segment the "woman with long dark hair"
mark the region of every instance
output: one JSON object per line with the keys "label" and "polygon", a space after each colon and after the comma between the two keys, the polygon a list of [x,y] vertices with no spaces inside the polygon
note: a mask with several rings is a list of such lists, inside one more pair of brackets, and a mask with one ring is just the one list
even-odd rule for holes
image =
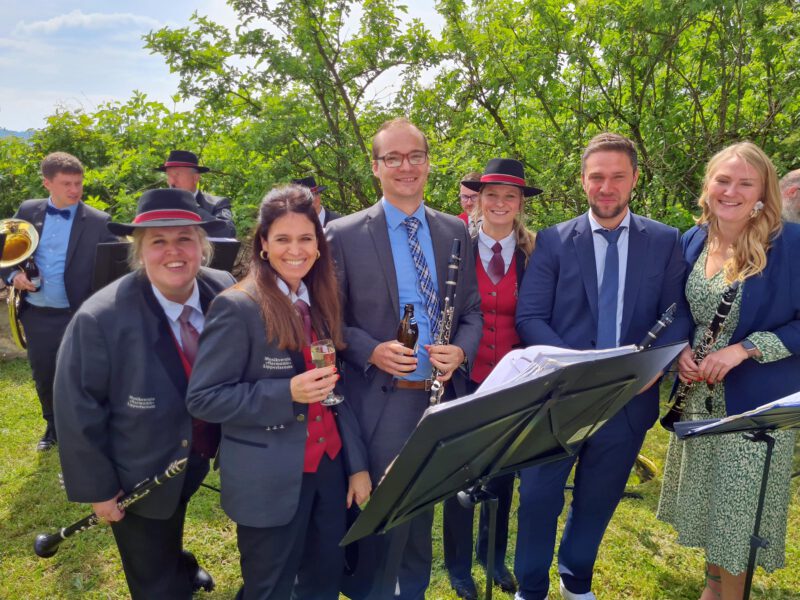
{"label": "woman with long dark hair", "polygon": [[310,347],[317,340],[330,339],[337,350],[343,347],[341,312],[332,259],[308,189],[297,185],[273,189],[261,203],[249,275],[212,305],[187,396],[187,405],[192,415],[223,426],[219,457],[223,509],[235,521],[244,583],[237,596],[246,600],[301,598],[320,600],[338,598],[339,581],[343,571],[343,550],[337,545],[344,534],[346,506],[366,500],[371,489],[364,448],[347,401],[333,407],[323,406],[338,379],[335,366],[313,368]]}

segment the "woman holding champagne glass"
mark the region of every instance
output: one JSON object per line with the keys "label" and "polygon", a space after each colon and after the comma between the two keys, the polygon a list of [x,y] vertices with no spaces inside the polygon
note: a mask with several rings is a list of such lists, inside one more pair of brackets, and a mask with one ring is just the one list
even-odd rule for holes
{"label": "woman holding champagne glass", "polygon": [[[243,583],[237,599],[336,599],[343,570],[343,550],[337,545],[345,532],[345,507],[365,501],[371,490],[365,452],[354,416],[346,401],[335,406],[334,384],[338,378],[335,365],[315,369],[311,356],[325,365],[325,355],[343,347],[340,304],[331,256],[308,189],[297,185],[273,189],[261,202],[249,276],[223,294],[211,306],[187,394],[187,407],[194,416],[222,424],[222,437],[219,455],[223,509],[236,523]],[[319,355],[319,340],[327,348]]]}

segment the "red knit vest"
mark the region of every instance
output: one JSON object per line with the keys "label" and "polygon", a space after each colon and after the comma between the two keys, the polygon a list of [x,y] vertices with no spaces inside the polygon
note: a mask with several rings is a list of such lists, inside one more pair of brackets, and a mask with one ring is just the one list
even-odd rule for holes
{"label": "red knit vest", "polygon": [[502,357],[520,342],[515,327],[515,313],[517,301],[517,283],[516,254],[500,282],[494,284],[487,273],[479,256],[476,261],[476,272],[483,316],[483,330],[477,354],[471,373],[471,379],[477,383],[482,383]]}

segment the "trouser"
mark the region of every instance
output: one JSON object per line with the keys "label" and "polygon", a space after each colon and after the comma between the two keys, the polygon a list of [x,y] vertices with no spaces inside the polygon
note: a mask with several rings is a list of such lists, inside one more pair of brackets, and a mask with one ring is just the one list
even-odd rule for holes
{"label": "trouser", "polygon": [[[632,467],[644,439],[646,428],[635,429],[629,422],[626,406],[585,442],[578,454],[572,501],[559,548],[558,559],[559,573],[567,589],[574,593],[585,593],[591,590],[593,568],[604,532],[621,498]],[[558,518],[564,505],[564,487],[576,457],[569,458],[524,469],[521,473],[518,531],[514,571],[520,587],[519,595],[526,600],[546,600],[549,583],[549,571],[552,560]]]}
{"label": "trouser", "polygon": [[297,511],[289,523],[283,526],[260,528],[237,525],[237,541],[241,557],[240,561],[244,584],[235,598],[242,600],[337,600],[344,566],[344,550],[338,545],[345,532],[345,511],[347,488],[341,451],[333,460],[324,455],[316,472],[303,475]]}
{"label": "trouser", "polygon": [[25,333],[28,359],[30,364],[37,394],[41,405],[43,418],[52,426],[54,422],[53,411],[53,385],[55,373],[57,353],[66,328],[74,312],[70,308],[59,309],[55,308],[39,307],[23,302],[20,311],[19,317]]}
{"label": "trouser", "polygon": [[133,600],[171,600],[190,599],[192,595],[192,582],[197,566],[193,556],[182,548],[185,513],[190,498],[199,487],[209,469],[209,461],[192,455],[188,463],[180,499],[172,515],[166,519],[151,519],[127,511],[123,519],[111,525],[120,555],[129,590]]}

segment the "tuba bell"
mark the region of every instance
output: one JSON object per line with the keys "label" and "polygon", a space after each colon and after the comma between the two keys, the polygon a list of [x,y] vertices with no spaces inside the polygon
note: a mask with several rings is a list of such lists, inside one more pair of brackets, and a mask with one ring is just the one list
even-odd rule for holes
{"label": "tuba bell", "polygon": [[[39,235],[33,224],[24,220],[11,218],[0,220],[0,245],[2,252],[0,259],[0,269],[21,266],[35,251],[39,242]],[[12,337],[15,343],[22,349],[26,349],[26,342],[23,328],[18,316],[20,304],[24,294],[11,285],[7,299],[9,323]]]}

